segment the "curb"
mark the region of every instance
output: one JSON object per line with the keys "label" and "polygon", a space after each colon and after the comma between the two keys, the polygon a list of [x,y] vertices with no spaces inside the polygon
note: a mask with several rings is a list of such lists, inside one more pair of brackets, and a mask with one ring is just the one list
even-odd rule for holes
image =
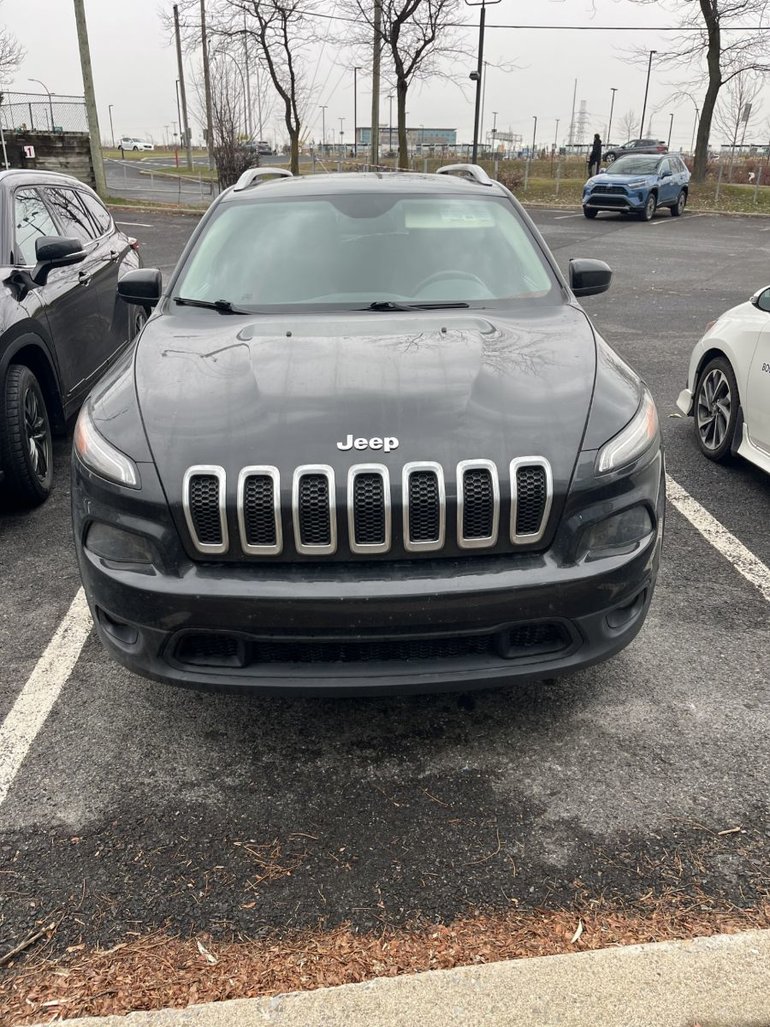
{"label": "curb", "polygon": [[255,1027],[267,1024],[277,1027],[421,1027],[690,1027],[766,1027],[770,1024],[770,929],[672,942],[627,946],[574,954],[523,959],[416,974],[312,991],[107,1017],[62,1020],[62,1027]]}

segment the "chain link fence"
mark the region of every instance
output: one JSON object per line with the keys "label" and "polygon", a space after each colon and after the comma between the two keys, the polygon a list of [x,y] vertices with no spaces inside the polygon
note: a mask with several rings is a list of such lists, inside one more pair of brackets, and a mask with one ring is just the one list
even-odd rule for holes
{"label": "chain link fence", "polygon": [[84,97],[54,94],[7,92],[2,95],[0,103],[0,122],[4,130],[10,132],[88,132],[88,123]]}

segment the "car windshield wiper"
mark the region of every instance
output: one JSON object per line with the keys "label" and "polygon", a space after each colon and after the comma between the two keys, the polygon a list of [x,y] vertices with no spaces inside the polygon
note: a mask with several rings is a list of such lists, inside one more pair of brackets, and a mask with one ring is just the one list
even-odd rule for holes
{"label": "car windshield wiper", "polygon": [[464,301],[443,301],[425,302],[403,303],[391,301],[374,301],[364,309],[375,311],[407,311],[417,309],[424,309],[428,310],[437,309],[469,308],[470,304]]}
{"label": "car windshield wiper", "polygon": [[175,297],[174,302],[178,305],[184,305],[216,310],[221,313],[226,314],[242,314],[255,313],[252,311],[248,311],[237,308],[229,301],[220,299],[212,301],[183,297]]}

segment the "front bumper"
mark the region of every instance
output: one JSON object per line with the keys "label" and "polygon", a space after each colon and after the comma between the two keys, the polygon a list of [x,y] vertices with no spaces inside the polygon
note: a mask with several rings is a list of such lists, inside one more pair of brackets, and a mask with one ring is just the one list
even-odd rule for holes
{"label": "front bumper", "polygon": [[[75,460],[73,474],[73,510],[76,544],[82,579],[100,639],[117,661],[143,676],[184,686],[277,693],[342,695],[463,690],[551,677],[595,664],[622,650],[641,629],[651,601],[659,563],[665,501],[662,453],[658,453],[637,475],[617,481],[613,499],[603,498],[601,513],[643,501],[652,514],[653,531],[621,555],[565,560],[557,542],[547,552],[344,564],[241,564],[192,561],[174,556],[173,566],[141,568],[113,564],[89,551],[82,542],[92,520],[104,520],[146,534],[160,554],[182,550],[159,493],[153,517],[147,518],[147,503],[94,477]],[[147,467],[142,481],[151,489]]]}
{"label": "front bumper", "polygon": [[589,209],[640,213],[644,211],[648,193],[641,199],[635,196],[616,194],[593,193],[583,197],[582,201],[583,207]]}

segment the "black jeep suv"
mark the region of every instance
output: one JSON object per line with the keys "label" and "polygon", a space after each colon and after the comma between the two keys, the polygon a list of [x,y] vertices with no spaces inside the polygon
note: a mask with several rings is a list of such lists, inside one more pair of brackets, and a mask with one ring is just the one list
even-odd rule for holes
{"label": "black jeep suv", "polygon": [[214,203],[194,233],[165,289],[156,270],[126,274],[118,289],[126,301],[156,306],[133,349],[90,396],[76,425],[73,464],[74,528],[81,574],[100,637],[116,659],[145,676],[187,685],[330,693],[446,690],[545,677],[596,663],[623,648],[638,633],[650,604],[658,566],[664,504],[663,464],[655,406],[646,387],[597,334],[575,297],[606,290],[612,273],[601,261],[573,260],[566,282],[535,228],[511,194],[473,165],[459,165],[434,174],[343,174],[294,178],[279,170],[250,170]]}

